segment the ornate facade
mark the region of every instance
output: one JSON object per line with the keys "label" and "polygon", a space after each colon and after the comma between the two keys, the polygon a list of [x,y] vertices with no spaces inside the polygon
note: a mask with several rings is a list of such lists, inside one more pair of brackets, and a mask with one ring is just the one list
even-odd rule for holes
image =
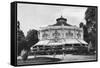
{"label": "ornate facade", "polygon": [[[57,23],[53,25],[51,25],[46,27],[41,27],[41,30],[40,29],[38,34],[38,38],[39,38],[40,42],[37,43],[36,45],[43,45],[43,43],[46,45],[56,45],[57,44],[57,45],[61,45],[61,44],[88,44],[83,40],[83,29],[82,28],[79,28],[75,26],[73,26],[65,22],[67,22],[67,19],[64,18],[61,16],[60,18],[56,19]],[[47,44],[45,44],[47,39],[48,40]],[[45,43],[44,42],[43,43],[41,41],[45,41]],[[56,44],[55,43],[56,43]],[[58,43],[58,44],[57,43]]]}

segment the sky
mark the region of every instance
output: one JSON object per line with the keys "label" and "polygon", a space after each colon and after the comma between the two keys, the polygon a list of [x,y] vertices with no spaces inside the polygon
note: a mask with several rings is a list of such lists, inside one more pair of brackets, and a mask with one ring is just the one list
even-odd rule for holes
{"label": "sky", "polygon": [[41,27],[46,27],[44,26],[52,25],[56,23],[56,19],[62,16],[65,18],[67,18],[67,23],[73,25],[75,25],[79,27],[79,23],[82,22],[85,24],[86,22],[84,18],[85,16],[85,12],[87,9],[87,7],[81,7],[67,6],[62,6],[48,5],[31,4],[23,4],[19,3],[17,7],[17,18],[20,23],[20,28],[24,33],[26,37],[28,31],[32,29],[37,29],[37,30]]}

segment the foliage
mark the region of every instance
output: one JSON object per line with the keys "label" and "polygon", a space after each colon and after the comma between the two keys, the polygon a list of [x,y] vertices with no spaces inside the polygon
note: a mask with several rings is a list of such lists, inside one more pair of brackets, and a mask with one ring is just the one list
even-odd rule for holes
{"label": "foliage", "polygon": [[38,36],[38,31],[33,29],[34,30],[29,30],[27,33],[26,39],[28,43],[29,48],[30,47],[37,43],[39,41]]}
{"label": "foliage", "polygon": [[26,42],[25,37],[23,32],[20,28],[20,22],[18,20],[17,25],[17,50],[18,48],[17,53],[18,57],[21,53],[21,52],[23,49],[28,50],[27,41]]}
{"label": "foliage", "polygon": [[85,14],[86,24],[85,26],[83,23],[80,23],[80,27],[82,27],[84,32],[84,40],[89,43],[91,41],[93,49],[95,50],[96,48],[96,42],[97,40],[96,39],[97,27],[96,23],[97,25],[97,18],[96,20],[97,16],[97,8],[93,7],[89,7],[86,12]]}
{"label": "foliage", "polygon": [[21,50],[26,49],[27,50],[28,49],[27,44],[27,40],[26,42],[24,34],[21,30],[17,30],[17,42],[18,52],[18,56],[19,54],[20,56]]}

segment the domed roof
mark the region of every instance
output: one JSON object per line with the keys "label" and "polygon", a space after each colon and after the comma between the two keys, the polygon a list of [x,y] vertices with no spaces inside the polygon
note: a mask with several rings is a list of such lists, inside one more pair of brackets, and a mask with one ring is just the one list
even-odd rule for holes
{"label": "domed roof", "polygon": [[62,16],[61,17],[56,19],[56,21],[63,20],[67,21],[67,19]]}
{"label": "domed roof", "polygon": [[[61,26],[62,25],[67,26],[71,26],[71,25],[67,23],[67,19],[62,16],[61,17],[56,19],[57,23],[52,25],[55,26]],[[63,21],[62,22],[62,20],[63,20]]]}

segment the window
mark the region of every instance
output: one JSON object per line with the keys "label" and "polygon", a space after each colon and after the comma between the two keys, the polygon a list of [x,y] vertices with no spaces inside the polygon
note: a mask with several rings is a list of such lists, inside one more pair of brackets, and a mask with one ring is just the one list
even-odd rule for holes
{"label": "window", "polygon": [[67,36],[70,37],[68,36],[72,37],[73,35],[74,34],[70,31],[68,31],[67,33],[66,31],[66,36]]}
{"label": "window", "polygon": [[60,35],[60,33],[56,30],[52,35],[56,38],[58,38]]}
{"label": "window", "polygon": [[48,35],[45,31],[42,36],[43,38],[47,38],[48,36]]}

